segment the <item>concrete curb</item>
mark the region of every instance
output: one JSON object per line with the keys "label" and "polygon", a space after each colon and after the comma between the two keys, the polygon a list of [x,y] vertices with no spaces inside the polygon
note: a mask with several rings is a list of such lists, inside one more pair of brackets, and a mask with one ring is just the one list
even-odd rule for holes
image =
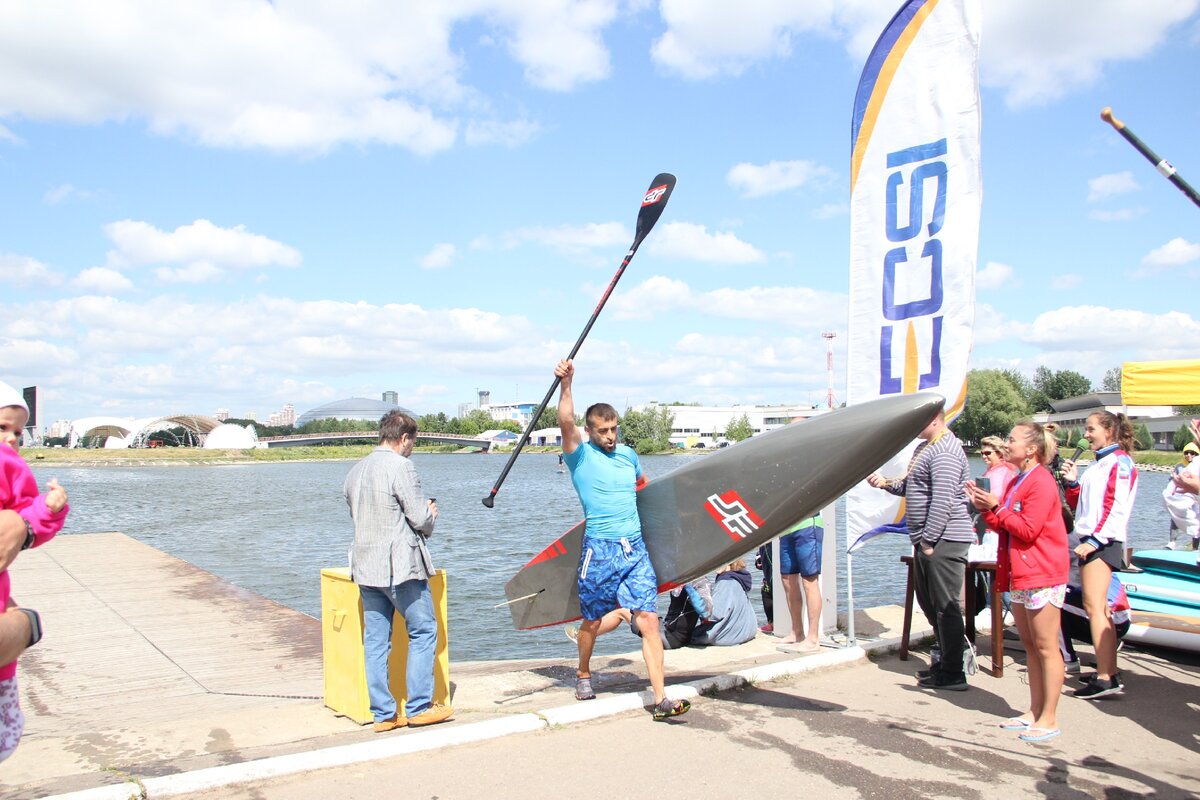
{"label": "concrete curb", "polygon": [[[279,756],[145,779],[140,783],[128,782],[52,796],[43,800],[127,800],[131,798],[172,797],[230,785],[375,760],[544,729],[550,726],[575,724],[649,707],[653,700],[652,691],[623,694],[587,702],[565,705],[488,721],[443,727],[371,741]],[[726,691],[756,682],[774,680],[800,674],[857,663],[866,659],[868,651],[890,651],[898,648],[899,639],[890,639],[752,667],[746,669],[667,687],[668,696],[674,699],[690,699],[705,693]]]}

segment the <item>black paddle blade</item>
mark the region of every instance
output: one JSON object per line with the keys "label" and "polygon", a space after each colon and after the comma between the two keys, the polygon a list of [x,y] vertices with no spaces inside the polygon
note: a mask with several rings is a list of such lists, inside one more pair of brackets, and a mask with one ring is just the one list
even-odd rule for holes
{"label": "black paddle blade", "polygon": [[676,183],[676,177],[668,173],[660,173],[652,181],[644,197],[637,221],[635,238],[630,252],[637,250],[643,240],[650,232],[662,214],[672,193]]}

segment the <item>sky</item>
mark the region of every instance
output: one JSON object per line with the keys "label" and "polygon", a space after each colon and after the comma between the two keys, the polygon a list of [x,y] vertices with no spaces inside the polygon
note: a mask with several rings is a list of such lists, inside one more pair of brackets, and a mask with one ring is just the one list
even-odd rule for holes
{"label": "sky", "polygon": [[[825,332],[833,332],[834,399],[844,400],[848,277],[850,120],[858,75],[899,0],[727,3],[714,0],[450,0],[427,2],[67,0],[0,3],[0,292],[0,381],[41,389],[42,423],[94,415],[269,414],[289,403],[300,413],[329,401],[394,391],[409,410],[453,414],[485,388],[494,402],[539,402],[630,247],[640,201],[657,172],[679,178],[665,213],[634,258],[577,356],[576,403],[825,403],[827,384]],[[1010,0],[984,3],[981,57],[983,199],[972,368],[1075,369],[1097,383],[1123,361],[1199,356],[1200,211],[1098,116],[1105,105],[1194,184],[1200,185],[1200,0]]]}

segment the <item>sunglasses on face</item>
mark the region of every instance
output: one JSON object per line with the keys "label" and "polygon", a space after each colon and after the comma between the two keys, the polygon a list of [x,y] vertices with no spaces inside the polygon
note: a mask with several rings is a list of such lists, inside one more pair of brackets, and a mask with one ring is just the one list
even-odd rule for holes
{"label": "sunglasses on face", "polygon": [[981,456],[986,457],[996,455],[996,451],[990,450],[981,451]]}

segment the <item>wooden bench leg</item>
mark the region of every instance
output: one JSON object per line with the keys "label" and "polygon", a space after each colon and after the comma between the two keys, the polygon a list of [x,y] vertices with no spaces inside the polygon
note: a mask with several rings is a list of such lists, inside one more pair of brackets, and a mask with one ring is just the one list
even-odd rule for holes
{"label": "wooden bench leg", "polygon": [[914,567],[911,557],[907,561],[907,573],[904,610],[901,641],[899,651],[899,659],[905,662],[908,658],[909,640],[912,619],[914,592]]}
{"label": "wooden bench leg", "polygon": [[1002,594],[996,591],[996,581],[993,580],[990,589],[991,623],[991,631],[993,676],[999,678],[1003,677],[1003,638],[1004,630]]}

